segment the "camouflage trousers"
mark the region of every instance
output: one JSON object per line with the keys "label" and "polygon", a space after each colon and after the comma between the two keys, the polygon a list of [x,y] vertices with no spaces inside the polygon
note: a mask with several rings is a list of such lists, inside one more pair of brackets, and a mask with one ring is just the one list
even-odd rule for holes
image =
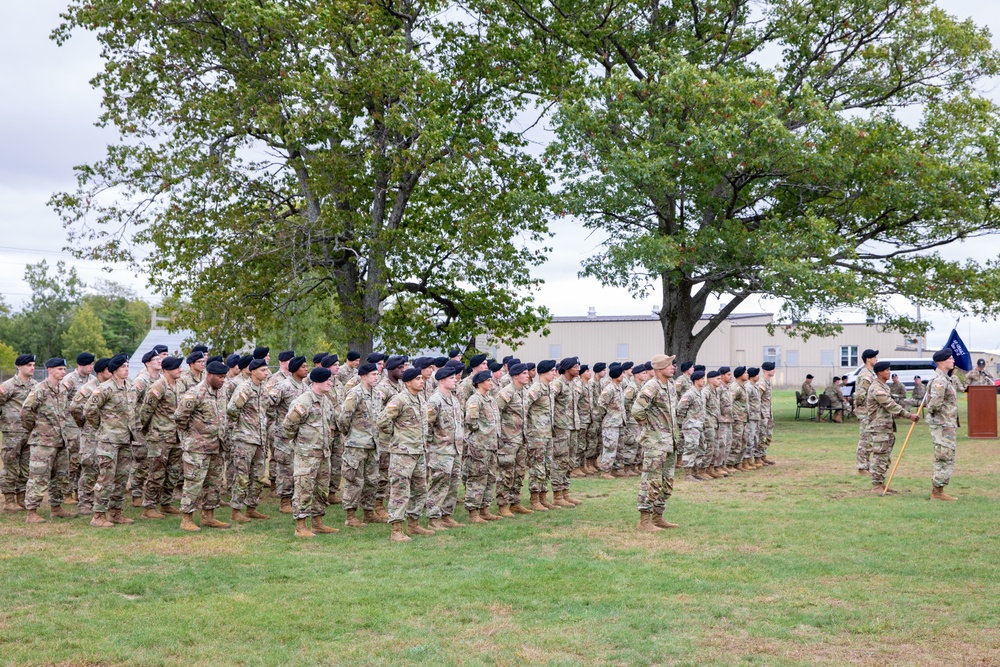
{"label": "camouflage trousers", "polygon": [[254,508],[258,506],[262,490],[266,481],[265,472],[265,445],[247,443],[236,441],[233,446],[231,451],[234,474],[231,490],[230,508],[241,511],[243,507]]}
{"label": "camouflage trousers", "polygon": [[96,449],[96,456],[98,473],[93,492],[94,496],[93,508],[95,513],[106,513],[109,509],[116,510],[122,509],[129,473],[132,466],[132,449],[131,444],[118,444],[98,441]]}
{"label": "camouflage trousers", "polygon": [[345,483],[342,504],[343,510],[358,509],[369,511],[375,510],[375,495],[378,483],[378,455],[375,449],[366,449],[355,447],[345,447],[342,459],[342,476]]}
{"label": "camouflage trousers", "polygon": [[543,437],[529,437],[527,444],[527,458],[529,481],[529,489],[531,493],[544,493],[548,491],[549,477],[549,462],[551,447],[551,439]]}
{"label": "camouflage trousers", "polygon": [[733,436],[733,422],[719,422],[716,438],[716,446],[713,461],[714,465],[718,466],[722,466],[726,465],[730,453]]}
{"label": "camouflage trousers", "polygon": [[427,457],[429,482],[426,503],[426,511],[428,518],[439,518],[452,515],[456,509],[461,476],[461,458],[452,454],[430,452]]}
{"label": "camouflage trousers", "polygon": [[643,459],[641,479],[637,502],[637,511],[644,512],[663,513],[666,501],[672,494],[676,461],[676,454],[673,450],[669,452],[654,450],[645,450]]}
{"label": "camouflage trousers", "polygon": [[193,513],[199,506],[203,510],[214,510],[219,507],[224,474],[224,465],[222,453],[196,453],[184,451],[182,455],[183,475],[184,480],[180,508],[181,513]]}
{"label": "camouflage trousers", "polygon": [[895,433],[890,432],[886,433],[880,433],[872,435],[872,447],[870,471],[872,484],[876,486],[879,485],[884,485],[886,477],[891,461],[891,454],[895,440]]}
{"label": "camouflage trousers", "polygon": [[69,452],[66,446],[53,446],[35,445],[30,447],[29,477],[26,485],[25,506],[28,510],[37,510],[40,505],[46,491],[49,491],[49,504],[54,507],[61,505],[71,489],[69,475]]}
{"label": "camouflage trousers", "polygon": [[276,474],[274,478],[277,495],[282,498],[292,498],[294,490],[294,454],[292,446],[283,439],[275,438],[271,462],[271,466]]}
{"label": "camouflage trousers", "polygon": [[754,456],[762,459],[766,455],[773,436],[774,422],[772,417],[768,417],[761,420],[758,433],[758,441],[756,450]]}
{"label": "camouflage trousers", "polygon": [[868,428],[868,419],[859,417],[859,439],[856,454],[856,462],[858,470],[869,470],[872,450],[872,443],[871,434]]}
{"label": "camouflage trousers", "polygon": [[97,457],[97,441],[85,435],[81,437],[80,450],[80,474],[77,487],[78,509],[82,512],[92,512],[94,503],[94,489],[99,472]]}
{"label": "camouflage trousers", "polygon": [[732,425],[732,438],[730,442],[730,448],[727,460],[727,464],[733,466],[739,464],[742,460],[742,452],[744,451],[747,425],[748,422],[738,421],[734,421]]}
{"label": "camouflage trousers", "polygon": [[470,511],[490,507],[494,500],[496,492],[498,468],[498,452],[494,450],[488,450],[477,447],[466,447],[463,458],[463,479],[465,486],[465,508]]}
{"label": "camouflage trousers", "polygon": [[603,445],[601,456],[597,465],[601,471],[607,473],[613,469],[620,468],[623,463],[617,459],[622,442],[622,426],[602,426],[601,432]]}
{"label": "camouflage trousers", "polygon": [[28,434],[17,432],[2,432],[2,449],[0,449],[0,455],[2,455],[3,469],[0,475],[0,493],[18,493],[25,492],[28,478],[30,473],[30,450],[27,444]]}
{"label": "camouflage trousers", "polygon": [[151,508],[172,503],[174,489],[179,481],[183,481],[182,452],[179,443],[159,440],[148,440],[147,445],[147,458],[149,465],[149,470],[143,491],[143,506]]}
{"label": "camouflage trousers", "polygon": [[274,443],[275,437],[270,431],[268,434],[267,446],[268,462],[269,460],[268,471],[269,486],[276,488],[277,468],[275,462]]}
{"label": "camouflage trousers", "polygon": [[[223,456],[224,470],[225,471],[222,491],[223,497],[230,496],[233,488],[235,484],[237,472],[235,458],[235,453],[236,447],[234,443],[233,445],[222,451]],[[266,468],[266,455],[262,455]],[[230,442],[236,442],[232,440],[232,432],[230,432]],[[266,452],[266,444],[262,448],[262,452]]]}
{"label": "camouflage trousers", "polygon": [[748,420],[745,435],[745,440],[742,459],[752,459],[756,450],[759,436],[759,426],[761,422],[758,420]]}
{"label": "camouflage trousers", "polygon": [[81,444],[82,436],[78,434],[67,439],[67,445],[69,460],[69,486],[72,493],[78,494],[77,490],[80,476],[81,456]]}
{"label": "camouflage trousers", "polygon": [[331,467],[330,492],[335,492],[340,490],[342,478],[343,457],[345,448],[343,438],[336,433],[331,448]]}
{"label": "camouflage trousers", "polygon": [[133,463],[129,479],[128,486],[131,497],[136,498],[142,498],[145,484],[149,474],[148,447],[146,441],[141,442],[135,442],[132,446],[132,451]]}
{"label": "camouflage trousers", "polygon": [[294,492],[292,498],[293,518],[300,519],[325,515],[328,503],[330,484],[330,457],[305,455],[295,452],[294,457]]}
{"label": "camouflage trousers", "polygon": [[682,430],[683,447],[682,452],[682,468],[689,469],[697,467],[699,461],[704,459],[705,451],[702,436],[702,430],[697,428],[686,428]]}
{"label": "camouflage trousers", "polygon": [[391,472],[390,469],[391,462],[389,453],[380,449],[378,461],[378,482],[376,490],[376,500],[380,500],[385,501],[388,496]]}
{"label": "camouflage trousers", "polygon": [[402,522],[406,518],[419,519],[425,508],[427,499],[427,462],[424,454],[399,454],[391,453],[389,465],[389,497],[387,509],[390,523]]}
{"label": "camouflage trousers", "polygon": [[934,459],[932,481],[933,487],[943,487],[948,484],[953,472],[956,458],[957,428],[953,427],[934,425],[930,425],[930,431],[934,452]]}
{"label": "camouflage trousers", "polygon": [[498,462],[497,489],[496,494],[498,505],[513,505],[519,503],[521,498],[520,494],[524,479],[524,473],[527,467],[527,451],[525,443],[501,441],[500,447],[498,451]]}
{"label": "camouflage trousers", "polygon": [[715,459],[718,453],[717,426],[706,422],[703,427],[702,436],[702,440],[704,452],[696,463],[696,467],[705,468],[715,466]]}
{"label": "camouflage trousers", "polygon": [[619,465],[616,467],[640,465],[642,462],[639,456],[638,427],[636,424],[625,424],[622,428],[622,437],[618,454]]}
{"label": "camouflage trousers", "polygon": [[588,452],[590,428],[590,423],[588,422],[581,425],[581,427],[577,432],[577,446],[573,456],[573,468],[578,468],[583,467],[589,457]]}
{"label": "camouflage trousers", "polygon": [[600,455],[601,445],[601,426],[600,422],[593,422],[586,428],[586,439],[585,460],[597,459]]}
{"label": "camouflage trousers", "polygon": [[568,490],[570,485],[569,475],[573,468],[573,464],[578,438],[578,430],[553,428],[552,449],[551,478],[553,491],[559,491]]}

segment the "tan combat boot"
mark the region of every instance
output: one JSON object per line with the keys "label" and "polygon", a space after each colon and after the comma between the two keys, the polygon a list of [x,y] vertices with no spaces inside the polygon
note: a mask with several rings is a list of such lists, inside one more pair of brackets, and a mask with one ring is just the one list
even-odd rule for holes
{"label": "tan combat boot", "polygon": [[48,522],[42,516],[38,514],[37,510],[33,509],[28,509],[26,518],[24,522],[31,524],[42,524]]}
{"label": "tan combat boot", "polygon": [[363,510],[363,516],[362,521],[366,524],[380,523],[384,523],[375,514],[373,510]]}
{"label": "tan combat boot", "polygon": [[766,455],[764,455],[761,459],[761,460],[765,465],[770,466],[776,465],[777,462],[775,460],[771,459]]}
{"label": "tan combat boot", "polygon": [[349,509],[345,511],[346,515],[345,526],[350,527],[365,527],[366,523],[363,521],[358,519],[356,515],[356,509]]}
{"label": "tan combat boot", "polygon": [[106,528],[110,528],[115,527],[113,523],[107,519],[106,513],[102,512],[95,512],[90,522],[91,527]]}
{"label": "tan combat boot", "polygon": [[870,476],[870,472],[868,470],[864,469],[858,469],[856,474],[860,476]]}
{"label": "tan combat boot", "polygon": [[587,462],[589,469],[589,474],[595,475],[599,472],[599,468],[597,464],[597,458],[590,458]]}
{"label": "tan combat boot", "polygon": [[[542,505],[551,510],[554,509],[560,509],[561,507],[553,502],[549,502],[547,498],[548,491],[544,492],[539,492],[539,499]],[[555,498],[555,491],[553,491],[553,498]]]}
{"label": "tan combat boot", "polygon": [[76,492],[72,492],[64,499],[63,504],[70,505],[78,505],[78,500]]}
{"label": "tan combat boot", "polygon": [[77,516],[76,512],[63,509],[61,505],[52,505],[50,513],[50,517],[61,518],[73,518]]}
{"label": "tan combat boot", "polygon": [[509,510],[514,514],[530,514],[534,512],[531,509],[525,508],[520,502],[516,502],[509,505]]}
{"label": "tan combat boot", "polygon": [[145,519],[156,520],[164,519],[165,515],[159,512],[153,507],[145,507],[139,518]]}
{"label": "tan combat boot", "polygon": [[634,477],[641,476],[641,466],[633,464],[635,465],[629,466],[628,470],[629,476]]}
{"label": "tan combat boot", "polygon": [[430,536],[435,535],[434,531],[423,528],[420,524],[418,519],[407,517],[407,533],[411,535]]}
{"label": "tan combat boot", "polygon": [[447,531],[448,527],[444,523],[443,519],[439,518],[432,518],[428,520],[428,528],[435,531]]}
{"label": "tan combat boot", "polygon": [[680,526],[678,524],[672,523],[664,520],[662,514],[654,513],[652,515],[652,523],[653,525],[662,529],[668,529],[677,528]]}
{"label": "tan combat boot", "polygon": [[885,486],[882,484],[877,484],[872,486],[871,493],[879,496],[883,495],[885,491]]}
{"label": "tan combat boot", "polygon": [[587,473],[580,467],[576,467],[570,472],[569,477],[577,479],[586,477]]}
{"label": "tan combat boot", "polygon": [[562,492],[562,497],[564,501],[569,503],[574,506],[582,505],[584,501],[571,497],[568,489]]}
{"label": "tan combat boot", "polygon": [[214,517],[214,510],[202,510],[201,525],[203,527],[218,528],[229,528],[230,524],[220,521]]}
{"label": "tan combat boot", "polygon": [[932,486],[931,499],[945,501],[957,501],[958,498],[945,493],[943,487]]}
{"label": "tan combat boot", "polygon": [[374,511],[377,518],[386,523],[389,522],[389,517],[388,513],[385,508],[383,500],[376,500],[376,503]]}
{"label": "tan combat boot", "polygon": [[498,515],[501,517],[510,518],[514,518],[514,514],[511,510],[508,505],[498,505]]}
{"label": "tan combat boot", "polygon": [[718,472],[713,465],[704,469],[704,474],[708,475],[712,479],[720,479],[725,476]]}
{"label": "tan combat boot", "polygon": [[143,507],[142,502],[142,498],[133,496],[131,500],[132,504],[132,507],[137,508]]}
{"label": "tan combat boot", "polygon": [[16,495],[16,502],[18,509],[17,511],[27,511],[25,503],[25,492],[18,492]]}
{"label": "tan combat boot", "polygon": [[683,476],[684,481],[689,482],[702,481],[694,475],[694,468],[684,468],[684,478]]}
{"label": "tan combat boot", "polygon": [[178,515],[182,514],[179,509],[178,509],[171,504],[161,504],[159,512],[165,515]]}
{"label": "tan combat boot", "polygon": [[608,472],[603,471],[599,473],[598,478],[601,479],[607,480],[611,480],[616,479],[614,475]]}
{"label": "tan combat boot", "polygon": [[446,527],[450,528],[461,527],[465,525],[454,519],[453,515],[446,515],[442,517],[442,522]]}
{"label": "tan combat boot", "polygon": [[250,519],[246,516],[238,509],[232,509],[231,516],[231,522],[236,523],[250,523]]}
{"label": "tan combat boot", "polygon": [[499,516],[492,514],[488,506],[479,509],[479,516],[487,521],[498,521],[503,519]]}
{"label": "tan combat boot", "polygon": [[540,494],[536,492],[530,492],[530,509],[534,512],[544,512],[549,510],[545,506],[541,504],[540,498]]}
{"label": "tan combat boot", "polygon": [[613,469],[611,474],[612,478],[623,478],[632,476],[628,472],[624,467],[619,469]]}
{"label": "tan combat boot", "polygon": [[480,511],[477,509],[469,510],[469,516],[468,523],[473,524],[484,524],[489,522],[480,515]]}
{"label": "tan combat boot", "polygon": [[656,526],[652,523],[651,512],[641,511],[640,514],[641,517],[638,528],[639,532],[659,532],[664,529]]}
{"label": "tan combat boot", "polygon": [[122,510],[120,509],[112,509],[109,511],[108,518],[112,523],[124,525],[133,524],[134,520],[123,515]]}
{"label": "tan combat boot", "polygon": [[756,468],[761,468],[765,467],[765,465],[760,457],[756,457],[752,460]]}
{"label": "tan combat boot", "polygon": [[245,516],[250,519],[266,520],[269,519],[269,516],[263,514],[258,511],[256,507],[248,507],[246,513],[245,511]]}
{"label": "tan combat boot", "polygon": [[290,497],[281,497],[279,505],[279,512],[285,514],[291,514],[293,511],[292,505],[292,501]]}
{"label": "tan combat boot", "polygon": [[404,533],[402,522],[391,522],[391,542],[408,542],[412,539]]}
{"label": "tan combat boot", "polygon": [[307,524],[307,519],[303,518],[295,519],[296,525],[294,535],[297,538],[311,538],[316,536],[309,528]]}
{"label": "tan combat boot", "polygon": [[180,529],[193,532],[198,532],[202,529],[198,525],[194,523],[193,518],[194,512],[189,513],[181,513],[181,520]]}
{"label": "tan combat boot", "polygon": [[4,511],[8,513],[12,513],[20,511],[20,509],[17,505],[16,493],[3,493],[5,502]]}
{"label": "tan combat boot", "polygon": [[314,533],[321,534],[330,534],[339,532],[339,529],[327,526],[323,523],[323,516],[312,516],[312,524],[311,528]]}

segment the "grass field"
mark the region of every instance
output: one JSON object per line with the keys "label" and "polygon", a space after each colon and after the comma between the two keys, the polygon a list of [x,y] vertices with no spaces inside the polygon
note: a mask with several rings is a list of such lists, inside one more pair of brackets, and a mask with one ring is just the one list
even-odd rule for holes
{"label": "grass field", "polygon": [[[788,407],[780,411],[771,454],[780,465],[710,483],[678,483],[665,516],[682,528],[647,536],[636,533],[636,479],[574,481],[575,494],[586,501],[580,508],[519,517],[488,526],[468,526],[402,545],[390,544],[388,525],[350,529],[304,542],[293,538],[293,520],[278,514],[272,500],[263,509],[275,519],[228,530],[185,534],[174,518],[105,530],[90,529],[84,517],[26,526],[22,515],[0,515],[0,664],[15,665],[1000,665],[1000,531],[997,526],[1000,442],[959,438],[956,474],[947,490],[961,498],[957,503],[930,502],[931,447],[926,424],[918,425],[893,484],[903,495],[878,499],[867,493],[871,483],[853,473],[857,425],[793,421]],[[791,392],[778,392],[775,404],[791,406]],[[338,507],[330,514],[339,526],[344,514]],[[901,424],[897,452],[907,429]]]}

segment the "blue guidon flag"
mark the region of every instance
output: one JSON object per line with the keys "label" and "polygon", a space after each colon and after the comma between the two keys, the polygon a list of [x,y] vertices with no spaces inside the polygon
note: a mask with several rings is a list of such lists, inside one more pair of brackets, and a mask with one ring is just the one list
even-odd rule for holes
{"label": "blue guidon flag", "polygon": [[956,329],[953,329],[945,347],[952,351],[955,361],[955,366],[960,369],[966,372],[971,371],[973,367],[972,357],[965,344],[960,337]]}

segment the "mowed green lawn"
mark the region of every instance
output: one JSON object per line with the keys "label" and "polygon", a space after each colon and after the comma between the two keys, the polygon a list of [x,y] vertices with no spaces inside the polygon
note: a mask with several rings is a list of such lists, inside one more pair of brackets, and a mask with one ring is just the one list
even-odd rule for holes
{"label": "mowed green lawn", "polygon": [[[682,528],[651,535],[637,534],[636,479],[574,481],[575,494],[587,501],[580,507],[457,529],[402,545],[390,544],[388,525],[371,526],[305,541],[293,539],[293,523],[269,500],[263,510],[275,518],[228,530],[185,534],[174,518],[105,530],[91,529],[84,517],[26,526],[22,514],[0,516],[0,663],[7,665],[951,665],[1000,665],[1000,532],[998,520],[1000,442],[960,439],[956,474],[948,490],[961,498],[956,504],[929,501],[932,450],[926,425],[918,424],[894,485],[903,495],[878,499],[867,493],[871,483],[853,473],[857,425],[792,421],[792,392],[778,392],[780,414],[771,453],[780,465],[710,483],[679,483],[665,515]],[[342,524],[343,511],[336,507],[330,523]],[[907,428],[901,424],[897,452]]]}

